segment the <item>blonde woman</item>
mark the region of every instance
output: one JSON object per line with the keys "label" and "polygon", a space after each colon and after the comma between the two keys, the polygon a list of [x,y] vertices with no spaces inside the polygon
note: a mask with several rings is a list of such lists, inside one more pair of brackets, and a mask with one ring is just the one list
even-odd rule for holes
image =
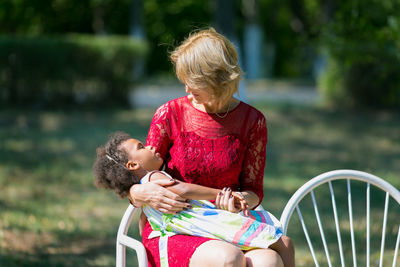
{"label": "blonde woman", "polygon": [[[240,191],[250,208],[254,208],[261,203],[263,196],[263,177],[265,164],[267,137],[266,120],[262,113],[245,103],[240,101],[233,96],[237,91],[241,75],[237,53],[232,43],[213,29],[195,32],[171,53],[171,59],[174,64],[177,77],[185,85],[187,96],[170,101],[158,108],[153,118],[148,135],[146,144],[154,147],[164,161],[165,171],[176,179],[216,189],[231,188],[223,196],[216,199],[215,204],[217,208],[237,212],[241,211],[233,205],[230,196],[232,191]],[[168,238],[168,266],[284,266],[279,254],[271,249],[256,249],[244,253],[232,244],[222,241],[201,237],[182,235],[175,235]],[[185,199],[164,188],[169,182],[156,184],[152,183],[133,185],[130,190],[130,198],[135,206],[146,204],[164,213],[176,213],[188,207]],[[146,247],[150,266],[160,266],[159,237],[148,237],[152,231],[148,222],[143,228],[143,243]],[[286,237],[281,241],[293,250],[292,241]]]}

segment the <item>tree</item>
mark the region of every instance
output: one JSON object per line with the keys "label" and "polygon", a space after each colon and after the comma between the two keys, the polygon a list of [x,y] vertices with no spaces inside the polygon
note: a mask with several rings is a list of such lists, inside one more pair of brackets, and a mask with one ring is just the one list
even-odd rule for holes
{"label": "tree", "polygon": [[340,1],[337,5],[337,9],[335,13],[335,18],[324,30],[324,43],[329,52],[329,63],[327,69],[319,81],[319,87],[328,101],[334,104],[380,108],[400,108],[400,2],[396,0],[388,0],[384,1],[372,0],[354,1]]}

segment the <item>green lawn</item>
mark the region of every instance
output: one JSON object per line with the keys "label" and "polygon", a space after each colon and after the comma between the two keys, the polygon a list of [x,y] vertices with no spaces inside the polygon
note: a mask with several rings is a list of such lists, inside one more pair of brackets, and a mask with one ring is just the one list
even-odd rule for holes
{"label": "green lawn", "polygon": [[[0,111],[0,266],[114,266],[115,238],[119,222],[128,201],[119,199],[114,193],[94,188],[91,170],[96,147],[104,143],[108,134],[116,130],[126,131],[144,141],[154,110],[108,110],[110,111],[54,112]],[[297,188],[310,178],[328,170],[348,168],[370,172],[387,180],[400,189],[400,114],[387,112],[369,113],[324,110],[316,107],[301,107],[289,105],[270,105],[261,103],[256,105],[267,117],[269,133],[268,152],[264,186],[265,194],[263,205],[279,217],[287,201]],[[310,266],[310,257],[305,255],[306,245],[301,245],[304,238],[300,228],[293,226],[289,233],[300,246],[297,252],[298,266]],[[360,200],[365,192],[355,184],[356,209],[364,210],[365,203]],[[373,232],[379,232],[380,213],[373,218]],[[379,209],[382,198],[377,191],[373,209]],[[323,189],[318,195],[322,203],[330,200]],[[400,212],[396,209],[389,219],[398,221]],[[364,215],[360,212],[356,219],[362,224]],[[395,226],[389,226],[388,231],[393,234]],[[324,217],[330,216],[326,210],[322,208]],[[133,253],[128,253],[129,260],[133,260]],[[313,211],[308,204],[303,209]],[[390,238],[387,243],[392,245],[394,241]]]}

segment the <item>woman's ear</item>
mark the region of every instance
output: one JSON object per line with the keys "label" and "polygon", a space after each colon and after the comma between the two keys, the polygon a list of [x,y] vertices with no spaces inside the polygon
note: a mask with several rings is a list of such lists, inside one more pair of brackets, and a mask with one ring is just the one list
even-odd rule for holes
{"label": "woman's ear", "polygon": [[131,171],[135,171],[139,169],[141,168],[139,167],[141,167],[139,163],[135,161],[128,161],[126,164],[126,168]]}

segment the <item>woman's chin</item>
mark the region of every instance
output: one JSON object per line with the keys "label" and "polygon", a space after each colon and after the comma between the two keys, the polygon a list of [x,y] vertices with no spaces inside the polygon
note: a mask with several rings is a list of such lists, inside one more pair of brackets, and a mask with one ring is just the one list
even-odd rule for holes
{"label": "woman's chin", "polygon": [[198,98],[193,95],[190,94],[188,97],[190,101],[194,104],[202,104],[202,103],[201,99]]}

